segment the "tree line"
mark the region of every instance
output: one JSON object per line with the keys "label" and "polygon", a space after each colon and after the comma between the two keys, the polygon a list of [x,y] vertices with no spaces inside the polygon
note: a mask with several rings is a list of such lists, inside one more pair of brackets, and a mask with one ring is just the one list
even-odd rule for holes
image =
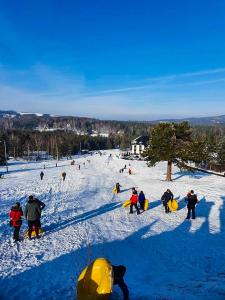
{"label": "tree line", "polygon": [[56,159],[65,156],[70,156],[79,152],[80,148],[91,150],[109,149],[118,148],[122,149],[130,147],[132,139],[140,135],[149,135],[149,145],[144,154],[146,160],[149,166],[153,166],[160,161],[167,161],[167,180],[171,180],[172,168],[173,163],[182,169],[190,169],[191,163],[195,163],[198,167],[211,168],[217,171],[224,172],[225,168],[225,126],[197,126],[191,127],[187,122],[175,123],[164,122],[154,125],[140,124],[130,123],[129,129],[125,128],[123,132],[110,133],[108,137],[85,135],[79,135],[72,131],[61,130],[40,132],[40,131],[29,129],[0,129],[0,163],[5,164],[4,140],[6,145],[8,157],[21,158],[28,152],[39,151],[45,151],[51,156]]}
{"label": "tree line", "polygon": [[188,122],[174,123],[163,122],[156,125],[152,128],[149,144],[144,154],[145,157],[150,167],[155,165],[161,161],[167,161],[166,181],[172,181],[172,165],[175,165],[182,169],[194,171],[193,164],[206,169],[211,168],[217,171],[224,172],[225,168],[225,132],[224,128],[210,127],[195,127],[191,128]]}

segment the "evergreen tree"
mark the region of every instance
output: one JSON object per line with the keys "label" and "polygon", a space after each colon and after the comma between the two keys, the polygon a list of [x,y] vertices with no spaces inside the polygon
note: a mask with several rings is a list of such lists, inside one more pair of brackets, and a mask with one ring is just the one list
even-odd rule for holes
{"label": "evergreen tree", "polygon": [[216,156],[216,160],[219,165],[225,165],[225,138],[223,138],[218,142],[217,147]]}
{"label": "evergreen tree", "polygon": [[172,168],[172,164],[174,164],[181,168],[188,168],[188,165],[187,165],[189,158],[187,149],[189,149],[189,144],[191,144],[191,134],[192,132],[188,123],[187,122],[183,122],[178,124],[172,123],[162,123],[155,125],[151,133],[150,143],[145,152],[144,155],[146,157],[149,166],[153,166],[157,163],[161,161],[167,161],[167,167],[166,180],[171,182]]}

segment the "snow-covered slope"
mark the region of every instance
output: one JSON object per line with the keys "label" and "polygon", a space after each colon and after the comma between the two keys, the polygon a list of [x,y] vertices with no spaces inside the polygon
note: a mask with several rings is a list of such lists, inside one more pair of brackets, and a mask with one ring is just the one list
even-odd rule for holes
{"label": "snow-covered slope", "polygon": [[[108,151],[104,156],[95,155],[91,157],[75,158],[76,166],[71,166],[69,161],[60,161],[57,168],[54,161],[46,163],[46,169],[43,170],[43,163],[29,163],[17,162],[10,166],[10,173],[0,181],[0,240],[0,299],[47,299],[74,299],[76,281],[79,273],[89,261],[97,257],[106,257],[114,264],[123,264],[127,266],[126,280],[133,300],[156,299],[225,299],[225,178],[199,173],[193,175],[174,169],[174,181],[170,183],[164,181],[166,167],[163,163],[149,169],[143,161],[132,161],[130,166],[135,175],[129,176],[127,172],[120,174],[119,169],[130,162],[117,158],[115,151],[111,159]],[[45,232],[40,240],[25,240],[19,243],[12,242],[8,213],[12,204],[19,200],[24,208],[29,194],[34,194],[47,205],[43,212],[42,224]],[[140,215],[130,215],[127,210],[121,207],[121,203],[129,197],[133,186],[143,191],[150,200],[150,209]],[[185,220],[187,210],[183,198],[189,189],[193,189],[198,193],[199,203],[196,208],[197,220]],[[170,188],[179,202],[179,211],[165,215],[160,199],[166,188]],[[113,195],[112,190],[116,181],[122,184],[122,194]],[[123,299],[119,289],[115,288],[112,299]],[[40,181],[39,174],[42,169],[45,174],[44,180]],[[61,178],[62,171],[68,173],[64,183]],[[22,228],[23,233],[27,227],[25,219]],[[77,170],[81,163],[81,171]]]}

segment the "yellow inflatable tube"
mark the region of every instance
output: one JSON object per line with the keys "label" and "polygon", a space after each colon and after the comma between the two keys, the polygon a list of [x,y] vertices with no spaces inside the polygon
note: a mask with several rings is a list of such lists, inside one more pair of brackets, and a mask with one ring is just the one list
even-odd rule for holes
{"label": "yellow inflatable tube", "polygon": [[78,279],[77,288],[77,300],[108,300],[112,292],[113,282],[113,275],[112,266],[108,260],[103,258],[99,258],[94,260],[91,264],[82,271]]}
{"label": "yellow inflatable tube", "polygon": [[125,201],[122,206],[125,207],[129,207],[131,203],[131,200],[129,199]]}
{"label": "yellow inflatable tube", "polygon": [[[41,228],[40,227],[38,231],[39,235],[42,235],[43,233],[43,229]],[[32,230],[31,236],[34,237],[36,236],[36,234],[35,230]],[[25,232],[24,236],[27,237],[28,237],[28,228]]]}
{"label": "yellow inflatable tube", "polygon": [[114,193],[117,194],[117,189],[116,186],[113,190]]}
{"label": "yellow inflatable tube", "polygon": [[178,208],[178,203],[174,198],[173,200],[169,200],[168,202],[168,206],[171,212],[172,211],[176,211]]}

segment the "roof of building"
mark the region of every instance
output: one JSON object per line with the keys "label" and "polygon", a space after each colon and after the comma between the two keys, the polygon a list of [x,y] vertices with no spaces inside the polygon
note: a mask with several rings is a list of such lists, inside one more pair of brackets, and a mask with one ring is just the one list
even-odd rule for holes
{"label": "roof of building", "polygon": [[140,136],[138,137],[131,141],[133,142],[130,143],[135,144],[141,144],[147,146],[147,145],[149,141],[149,136]]}

